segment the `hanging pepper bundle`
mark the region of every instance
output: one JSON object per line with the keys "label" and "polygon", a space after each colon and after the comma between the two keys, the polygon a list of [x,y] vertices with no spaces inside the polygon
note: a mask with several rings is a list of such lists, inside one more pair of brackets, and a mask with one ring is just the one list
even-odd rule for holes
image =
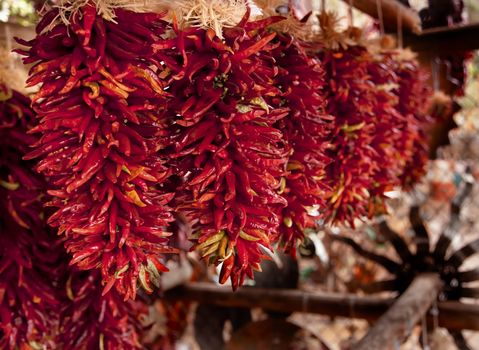
{"label": "hanging pepper bundle", "polygon": [[377,151],[371,145],[376,133],[375,118],[375,107],[376,93],[374,84],[368,78],[368,65],[369,55],[366,49],[360,46],[351,46],[344,50],[325,50],[317,54],[325,67],[327,84],[325,88],[328,103],[327,111],[335,117],[331,141],[333,146],[329,154],[334,161],[325,169],[332,185],[332,193],[329,197],[325,215],[328,220],[342,223],[346,222],[352,225],[355,218],[359,218],[368,216],[371,199],[370,189],[374,188],[374,176],[380,169],[383,159],[379,159]]}
{"label": "hanging pepper bundle", "polygon": [[277,103],[287,106],[290,111],[289,116],[280,122],[283,131],[292,150],[288,163],[284,194],[289,205],[283,210],[283,219],[280,229],[280,236],[287,250],[294,252],[295,245],[303,238],[305,229],[316,227],[317,214],[312,214],[319,209],[323,210],[326,196],[330,189],[326,181],[325,169],[330,160],[326,153],[329,146],[328,138],[331,118],[325,114],[325,101],[321,94],[321,90],[324,84],[322,68],[318,61],[309,58],[301,44],[288,34],[278,34],[278,47],[272,52],[279,68],[277,83],[282,91],[282,96],[275,99]]}
{"label": "hanging pepper bundle", "polygon": [[[135,297],[138,279],[145,291],[152,292],[152,284],[158,284],[159,272],[165,270],[161,260],[162,254],[174,252],[167,245],[168,233],[164,229],[172,219],[168,205],[172,195],[162,190],[162,184],[170,173],[157,153],[163,147],[164,127],[159,111],[165,103],[163,85],[151,66],[162,67],[151,55],[151,45],[165,32],[166,26],[161,14],[136,13],[120,9],[111,10],[116,21],[108,21],[97,14],[96,1],[74,2],[65,1],[61,10],[55,9],[47,12],[37,27],[37,37],[29,42],[19,41],[30,48],[26,53],[25,63],[34,63],[28,82],[30,86],[41,84],[40,89],[33,99],[33,107],[38,115],[39,125],[32,130],[41,136],[29,158],[39,158],[37,170],[50,178],[51,205],[59,209],[49,218],[49,223],[66,236],[65,246],[72,255],[70,264],[82,270],[101,269],[104,294],[113,287],[127,299]],[[67,18],[66,24],[56,18]]]}
{"label": "hanging pepper bundle", "polygon": [[143,349],[141,342],[141,335],[143,330],[142,319],[148,315],[147,305],[140,301],[126,301],[114,290],[102,296],[101,288],[97,287],[101,284],[102,276],[98,271],[71,271],[66,282],[65,294],[60,313],[60,323],[57,342],[59,348],[66,350],[85,350],[94,349],[117,350],[126,350]]}
{"label": "hanging pepper bundle", "polygon": [[[328,112],[335,116],[335,124],[331,142],[333,146],[330,155],[334,160],[327,168],[328,177],[334,187],[329,200],[327,217],[333,222],[354,224],[354,220],[369,217],[385,211],[384,202],[386,192],[403,183],[401,177],[406,169],[414,156],[411,151],[411,140],[418,131],[411,131],[417,126],[416,117],[404,111],[402,104],[408,103],[401,94],[408,94],[401,86],[403,77],[397,69],[396,54],[391,51],[377,52],[377,48],[367,47],[358,40],[360,32],[352,28],[343,33],[336,32],[334,18],[329,14],[323,13],[320,17],[323,41],[319,44],[324,46],[319,50],[318,55],[325,67],[328,82],[327,87]],[[417,77],[418,86],[424,86],[424,81]]]}
{"label": "hanging pepper bundle", "polygon": [[0,86],[0,349],[32,348],[36,346],[51,344],[47,338],[55,324],[55,319],[51,314],[59,306],[53,284],[52,262],[55,244],[50,241],[43,215],[42,203],[44,184],[41,178],[31,170],[32,164],[22,159],[35,139],[26,133],[34,123],[33,113],[29,106],[31,101],[19,92],[10,89],[2,82]]}
{"label": "hanging pepper bundle", "polygon": [[[268,103],[275,108],[287,107],[289,112],[287,117],[278,122],[278,128],[282,130],[291,150],[287,166],[288,171],[284,179],[281,190],[288,203],[282,212],[282,220],[279,232],[279,239],[286,250],[294,254],[297,243],[302,240],[306,229],[316,227],[318,218],[317,210],[324,208],[326,195],[331,190],[326,182],[325,169],[330,160],[326,154],[329,143],[330,123],[332,118],[325,113],[326,102],[321,92],[324,85],[324,72],[319,61],[309,57],[306,51],[306,43],[296,39],[290,34],[278,32],[272,43],[275,48],[270,52],[279,70],[274,83],[281,91],[280,95],[268,97]],[[290,18],[289,22],[298,21]],[[271,17],[265,21],[272,21]]]}
{"label": "hanging pepper bundle", "polygon": [[428,158],[428,147],[429,139],[426,131],[430,125],[434,122],[434,118],[429,115],[428,109],[430,105],[431,90],[427,83],[427,76],[413,56],[406,51],[400,51],[396,57],[397,66],[395,70],[398,77],[399,84],[395,92],[398,97],[398,102],[397,109],[401,115],[405,117],[405,121],[402,125],[403,129],[403,143],[402,147],[404,151],[403,157],[406,161],[400,178],[402,186],[407,189],[416,183],[425,175]]}
{"label": "hanging pepper bundle", "polygon": [[255,35],[264,23],[247,21],[248,12],[243,21],[233,28],[225,28],[222,34],[224,41],[220,40],[213,30],[193,27],[183,29],[175,28],[176,38],[155,44],[158,60],[163,60],[171,71],[172,78],[168,92],[173,96],[166,112],[176,130],[172,139],[173,147],[170,157],[176,159],[176,172],[184,182],[177,190],[177,208],[195,223],[195,247],[202,251],[202,256],[217,264],[223,262],[220,279],[224,283],[230,276],[234,289],[240,285],[246,275],[252,277],[254,269],[258,269],[263,253],[260,246],[270,248],[271,234],[276,232],[280,222],[279,210],[287,203],[278,193],[285,170],[289,151],[284,141],[283,133],[273,125],[288,114],[287,108],[271,108],[266,102],[269,96],[281,95],[280,91],[273,85],[278,71],[270,57],[271,43],[276,34]]}
{"label": "hanging pepper bundle", "polygon": [[395,49],[391,45],[395,44],[389,37],[383,37],[378,47],[371,47],[375,51],[375,64],[370,66],[371,77],[376,84],[385,88],[383,94],[389,94],[387,100],[392,101],[391,94],[395,96],[396,101],[393,107],[397,112],[388,114],[395,117],[391,124],[394,128],[394,133],[387,138],[392,141],[394,148],[390,158],[392,161],[388,168],[394,169],[395,177],[399,178],[396,184],[408,190],[424,175],[426,163],[428,159],[428,141],[427,130],[433,125],[434,117],[430,115],[431,111],[431,90],[427,82],[428,76],[420,67],[415,58],[415,54],[407,49]]}
{"label": "hanging pepper bundle", "polygon": [[372,140],[371,145],[377,152],[377,159],[380,163],[378,170],[374,175],[374,184],[370,191],[372,201],[369,207],[369,216],[380,213],[385,213],[386,211],[384,200],[384,194],[400,184],[400,176],[404,170],[404,167],[407,160],[403,145],[404,141],[409,138],[409,132],[404,126],[409,124],[410,116],[401,114],[396,107],[399,101],[394,89],[399,85],[399,78],[394,69],[396,65],[395,58],[391,52],[385,51],[381,53],[371,53],[372,60],[368,66],[368,73],[371,80],[375,86],[374,122],[376,127],[375,136]]}

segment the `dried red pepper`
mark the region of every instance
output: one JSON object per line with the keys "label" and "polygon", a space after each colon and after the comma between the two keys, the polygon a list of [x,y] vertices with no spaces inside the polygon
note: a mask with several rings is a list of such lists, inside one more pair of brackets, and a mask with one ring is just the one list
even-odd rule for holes
{"label": "dried red pepper", "polygon": [[140,343],[143,329],[142,320],[148,316],[148,309],[146,304],[140,301],[126,301],[114,290],[103,296],[100,286],[102,277],[98,271],[72,271],[66,283],[66,293],[60,313],[60,322],[59,331],[57,335],[59,348],[67,350],[84,350],[93,349],[116,350],[127,350],[144,349]]}
{"label": "dried red pepper", "polygon": [[32,171],[33,163],[21,159],[29,150],[29,144],[35,141],[34,137],[27,134],[34,124],[34,115],[29,106],[30,99],[0,83],[0,90],[0,349],[31,348],[37,345],[52,346],[50,335],[56,324],[54,312],[58,307],[57,294],[51,281],[55,276],[54,270],[56,244],[50,236],[43,218],[44,211],[42,206],[44,183],[40,176]]}
{"label": "dried red pepper", "polygon": [[373,58],[365,47],[357,45],[342,49],[332,50],[328,49],[322,50],[318,55],[325,67],[328,84],[325,89],[328,102],[327,111],[336,117],[332,134],[332,148],[329,154],[334,161],[327,167],[327,175],[334,189],[328,199],[326,218],[331,221],[353,225],[356,218],[364,218],[372,215],[378,203],[382,204],[384,192],[396,184],[397,170],[395,166],[395,160],[389,157],[394,151],[395,120],[398,116],[394,108],[395,96],[381,86],[377,86],[373,79],[378,79],[374,70],[378,68]]}
{"label": "dried red pepper", "polygon": [[431,88],[428,84],[428,79],[427,75],[420,67],[417,61],[411,57],[401,57],[399,53],[399,56],[396,60],[397,64],[395,71],[398,76],[399,85],[395,92],[398,97],[398,103],[397,108],[401,115],[406,116],[407,121],[403,125],[404,134],[402,147],[404,154],[405,163],[400,179],[403,187],[409,189],[425,175],[426,171],[426,165],[428,161],[428,145],[429,143],[428,130],[434,122],[434,117],[429,115],[428,107],[430,106],[431,92]]}
{"label": "dried red pepper", "polygon": [[82,270],[100,269],[105,294],[113,287],[126,298],[136,298],[137,281],[147,292],[152,292],[152,285],[158,284],[159,273],[166,269],[162,262],[162,254],[175,252],[167,244],[169,234],[165,229],[172,218],[168,205],[173,195],[164,191],[161,186],[170,173],[157,153],[164,146],[165,126],[159,111],[165,104],[164,85],[152,67],[163,68],[152,56],[152,43],[164,35],[167,25],[161,20],[162,15],[135,13],[121,9],[115,9],[116,23],[105,20],[97,14],[94,2],[89,2],[70,15],[70,25],[49,22],[59,14],[57,8],[48,12],[37,28],[37,37],[29,42],[20,41],[27,46],[25,63],[35,63],[30,72],[29,85],[41,84],[40,89],[33,99],[33,106],[38,116],[39,124],[33,131],[40,134],[41,138],[34,146],[35,150],[28,155],[29,159],[39,158],[37,170],[50,178],[49,194],[54,198],[49,204],[57,209],[48,222],[66,236],[65,245],[72,256],[71,264]]}
{"label": "dried red pepper", "polygon": [[324,71],[319,61],[313,58],[308,57],[305,47],[306,43],[298,41],[289,34],[278,33],[274,41],[275,48],[271,53],[279,70],[274,84],[281,90],[281,95],[268,97],[268,103],[276,108],[283,106],[288,107],[289,112],[288,116],[280,121],[278,127],[283,131],[291,149],[287,167],[288,172],[284,179],[284,188],[281,189],[288,203],[287,207],[283,209],[279,237],[284,248],[294,254],[297,243],[303,239],[305,230],[316,227],[319,214],[314,212],[322,211],[326,203],[325,198],[330,191],[325,172],[326,166],[331,161],[326,153],[329,145],[330,126],[333,118],[325,113],[326,102],[321,91],[324,85]]}
{"label": "dried red pepper", "polygon": [[177,210],[184,212],[195,224],[195,247],[201,251],[203,256],[216,264],[223,263],[220,279],[223,283],[230,277],[234,289],[241,285],[246,275],[251,277],[264,255],[261,246],[271,249],[271,240],[280,223],[280,209],[286,205],[286,201],[278,192],[281,186],[281,178],[285,173],[289,150],[285,142],[284,135],[274,125],[288,114],[287,108],[271,108],[267,102],[270,96],[281,95],[280,90],[273,85],[278,71],[269,53],[275,45],[270,43],[276,35],[269,33],[257,34],[256,23],[248,22],[246,18],[235,28],[225,29],[223,33],[224,41],[220,40],[213,30],[195,28],[177,29],[174,41],[159,41],[155,45],[158,61],[163,61],[171,71],[172,77],[168,91],[172,97],[166,113],[174,129],[169,157],[176,159],[172,164],[182,182],[177,191]]}
{"label": "dried red pepper", "polygon": [[403,171],[407,159],[403,149],[404,142],[409,136],[409,132],[403,127],[409,124],[410,119],[410,115],[404,115],[396,108],[399,101],[394,89],[398,86],[400,79],[395,71],[396,61],[395,56],[390,52],[384,50],[381,54],[377,53],[371,55],[372,60],[368,66],[368,72],[371,80],[376,87],[375,91],[376,101],[374,110],[376,131],[373,139],[371,145],[377,152],[377,160],[380,165],[374,176],[374,184],[370,191],[372,198],[369,208],[369,217],[386,212],[385,201],[385,193],[392,190],[401,184],[399,177]]}

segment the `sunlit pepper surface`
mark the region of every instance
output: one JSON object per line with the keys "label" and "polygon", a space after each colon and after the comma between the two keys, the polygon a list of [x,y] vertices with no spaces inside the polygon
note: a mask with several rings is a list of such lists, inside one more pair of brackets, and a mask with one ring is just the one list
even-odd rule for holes
{"label": "sunlit pepper surface", "polygon": [[43,205],[45,184],[41,177],[32,170],[33,166],[32,162],[26,162],[22,158],[29,150],[29,144],[35,141],[34,137],[27,134],[34,124],[35,120],[29,98],[1,83],[0,88],[0,349],[28,348],[32,344],[49,344],[44,338],[55,324],[56,318],[52,317],[52,312],[58,308],[58,302],[51,278],[55,276],[54,265],[56,257],[54,240],[50,240],[44,217]]}
{"label": "sunlit pepper surface", "polygon": [[158,285],[159,272],[165,270],[161,254],[174,252],[167,244],[169,233],[164,230],[172,218],[168,204],[173,195],[162,190],[162,184],[169,174],[157,152],[162,149],[165,130],[160,111],[165,104],[163,85],[157,74],[151,67],[162,67],[152,56],[152,43],[164,34],[166,26],[161,14],[141,14],[116,9],[116,23],[102,19],[96,12],[96,8],[89,3],[71,15],[69,26],[54,21],[58,14],[57,10],[49,11],[37,26],[37,37],[29,42],[20,41],[31,48],[25,53],[25,63],[34,63],[28,82],[30,86],[41,84],[40,89],[33,99],[33,108],[38,115],[39,125],[32,130],[42,136],[27,158],[39,160],[37,170],[50,178],[49,194],[54,197],[50,204],[58,209],[49,219],[49,223],[66,236],[65,246],[72,255],[71,264],[83,270],[101,269],[104,294],[113,287],[126,298],[135,298],[137,282],[148,292],[152,292],[152,285]]}

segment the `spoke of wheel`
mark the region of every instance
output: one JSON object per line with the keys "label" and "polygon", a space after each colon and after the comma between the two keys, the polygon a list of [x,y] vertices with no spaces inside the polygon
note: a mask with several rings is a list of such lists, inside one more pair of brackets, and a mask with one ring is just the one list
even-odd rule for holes
{"label": "spoke of wheel", "polygon": [[453,338],[454,341],[458,349],[459,350],[472,350],[471,346],[470,348],[465,338],[462,333],[463,332],[457,331],[450,331],[449,329],[449,332]]}
{"label": "spoke of wheel", "polygon": [[447,251],[450,246],[452,239],[457,231],[461,223],[460,220],[460,212],[462,204],[465,198],[470,192],[472,188],[472,183],[467,183],[464,189],[461,194],[457,196],[451,205],[451,217],[450,222],[442,233],[437,243],[434,251],[434,255],[437,261],[442,261],[446,255]]}
{"label": "spoke of wheel", "polygon": [[474,269],[470,270],[461,272],[458,273],[458,280],[463,283],[469,282],[473,282],[479,280],[479,269]]}
{"label": "spoke of wheel", "polygon": [[451,204],[451,215],[455,216],[459,216],[462,205],[462,204],[466,198],[471,192],[473,186],[472,182],[467,182],[464,188],[461,193],[457,196],[456,197]]}
{"label": "spoke of wheel", "polygon": [[343,243],[350,246],[353,250],[363,257],[368,259],[379,264],[385,268],[389,272],[394,274],[400,267],[398,263],[384,256],[373,253],[364,249],[356,242],[350,238],[336,235],[331,235],[332,239]]}
{"label": "spoke of wheel", "polygon": [[479,298],[479,287],[463,287],[462,289],[461,287],[460,293],[461,297],[466,298]]}
{"label": "spoke of wheel", "polygon": [[415,206],[411,208],[409,216],[412,227],[415,233],[415,242],[417,249],[417,255],[425,255],[429,253],[430,246],[429,237],[426,229],[420,216],[419,207]]}
{"label": "spoke of wheel", "polygon": [[453,232],[450,232],[449,228],[446,228],[445,232],[440,236],[438,240],[433,254],[437,262],[438,261],[443,261],[445,257],[447,251],[452,241],[451,238],[451,233]]}
{"label": "spoke of wheel", "polygon": [[462,264],[465,260],[478,252],[479,252],[479,239],[477,239],[464,246],[451,255],[447,261],[445,263],[450,264],[457,268],[462,265]]}
{"label": "spoke of wheel", "polygon": [[397,254],[401,259],[402,262],[408,261],[412,255],[410,251],[406,242],[395,232],[388,226],[386,222],[382,221],[379,225],[379,230],[380,234],[386,238],[393,246]]}

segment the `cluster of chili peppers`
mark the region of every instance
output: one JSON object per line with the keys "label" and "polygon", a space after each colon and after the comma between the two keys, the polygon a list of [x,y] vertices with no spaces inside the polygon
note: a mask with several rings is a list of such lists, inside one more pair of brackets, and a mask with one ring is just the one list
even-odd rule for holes
{"label": "cluster of chili peppers", "polygon": [[43,341],[43,335],[56,325],[51,314],[58,305],[55,288],[51,281],[55,269],[56,245],[50,238],[46,223],[43,219],[44,215],[43,207],[45,184],[41,177],[33,171],[33,162],[26,162],[21,159],[29,150],[29,145],[35,142],[35,138],[27,133],[32,127],[35,121],[29,98],[1,83],[0,88],[0,349],[32,348],[36,344],[49,344]]}
{"label": "cluster of chili peppers", "polygon": [[[408,186],[419,178],[426,158],[423,126],[428,121],[423,110],[428,93],[415,61],[398,61],[392,53],[373,54],[365,47],[356,44],[342,49],[323,49],[316,51],[292,35],[273,30],[281,16],[249,21],[249,11],[235,28],[223,28],[222,39],[211,29],[183,26],[164,21],[164,14],[136,13],[117,8],[115,22],[103,19],[92,0],[70,14],[68,24],[58,21],[59,9],[48,11],[37,27],[37,37],[31,41],[18,40],[30,49],[23,51],[25,63],[32,64],[28,86],[41,85],[28,110],[29,101],[15,93],[1,99],[1,157],[1,213],[15,220],[1,219],[0,236],[4,248],[0,268],[1,339],[10,345],[38,341],[35,337],[52,327],[60,330],[52,339],[66,349],[141,349],[142,327],[139,318],[147,313],[146,304],[135,300],[139,285],[149,294],[160,283],[160,273],[165,270],[165,254],[176,253],[174,237],[170,240],[175,215],[186,218],[192,225],[192,245],[210,264],[221,265],[220,283],[230,279],[234,290],[258,268],[267,251],[278,245],[293,254],[306,229],[314,229],[320,220],[344,224],[382,212],[385,192],[400,184]],[[69,265],[62,264],[53,272],[59,253],[44,257],[36,248],[50,245],[64,244]],[[34,326],[12,327],[14,316],[9,305],[28,305],[15,311]],[[56,311],[55,328],[39,317],[50,311],[29,313],[44,306]],[[60,233],[60,241],[49,234],[41,214],[47,197],[48,223]],[[43,282],[40,271],[50,271],[56,283]],[[27,168],[33,160],[46,182]],[[16,232],[24,238],[11,240],[3,231]],[[7,279],[18,280],[18,287],[1,283]],[[55,298],[54,285],[63,289]],[[44,263],[31,262],[38,254]],[[28,303],[40,297],[39,306]],[[41,289],[30,300],[33,288]]]}
{"label": "cluster of chili peppers", "polygon": [[400,59],[396,61],[397,67],[395,71],[398,77],[398,86],[395,92],[399,99],[397,107],[400,114],[404,119],[401,132],[402,136],[402,158],[405,162],[402,173],[400,177],[401,184],[404,188],[409,189],[421,179],[426,172],[426,166],[428,159],[428,147],[429,139],[427,131],[436,121],[436,116],[428,114],[428,109],[430,105],[429,97],[431,96],[431,89],[427,82],[428,77],[419,66],[418,62],[413,59]]}
{"label": "cluster of chili peppers", "polygon": [[63,283],[65,290],[59,312],[59,325],[56,342],[58,348],[66,350],[83,350],[94,349],[117,350],[138,350],[143,349],[142,342],[142,335],[146,325],[142,323],[142,319],[146,319],[148,312],[148,305],[141,300],[129,300],[125,301],[118,293],[112,292],[103,295],[100,286],[102,282],[102,277],[99,271],[77,271],[67,273],[67,280]]}
{"label": "cluster of chili peppers", "polygon": [[278,72],[270,53],[275,33],[258,33],[259,22],[247,22],[247,16],[236,28],[223,30],[224,41],[220,40],[213,30],[197,28],[176,29],[176,39],[157,43],[154,47],[157,51],[157,59],[163,61],[171,71],[172,79],[168,92],[173,96],[166,111],[166,119],[170,120],[172,126],[171,145],[167,152],[175,172],[181,180],[176,192],[176,208],[194,223],[196,248],[201,251],[201,255],[216,264],[223,263],[220,278],[223,283],[230,277],[234,288],[241,285],[246,275],[253,277],[253,269],[258,269],[263,253],[261,246],[271,250],[272,233],[276,232],[280,223],[280,211],[287,203],[279,193],[281,178],[285,174],[289,151],[282,132],[274,125],[288,114],[287,108],[272,108],[267,102],[269,96],[278,96],[281,92],[273,85]]}
{"label": "cluster of chili peppers", "polygon": [[331,161],[327,154],[330,147],[329,138],[333,117],[325,113],[326,101],[323,94],[324,80],[324,72],[322,66],[318,60],[308,56],[306,43],[297,40],[288,33],[277,33],[272,54],[279,70],[274,83],[280,89],[280,94],[269,98],[268,103],[276,108],[282,106],[288,108],[289,115],[278,123],[278,128],[283,131],[291,151],[288,159],[287,170],[281,192],[287,202],[287,206],[282,210],[282,221],[280,226],[278,239],[286,251],[295,254],[297,243],[303,239],[305,230],[315,228],[321,212],[325,210],[326,202],[325,198],[331,189],[326,180],[326,167]]}
{"label": "cluster of chili peppers", "polygon": [[338,223],[346,222],[353,225],[356,218],[367,217],[369,212],[372,198],[370,190],[374,188],[374,177],[379,172],[382,160],[372,145],[377,132],[375,111],[377,104],[376,87],[369,77],[368,68],[371,61],[368,51],[362,46],[352,46],[344,50],[325,50],[318,53],[318,57],[324,66],[327,84],[325,88],[328,112],[335,117],[331,140],[332,147],[329,154],[333,161],[326,167],[327,177],[332,185],[325,216],[328,220]]}
{"label": "cluster of chili peppers", "polygon": [[40,89],[33,99],[33,106],[40,124],[32,130],[42,136],[27,159],[39,159],[36,170],[49,178],[49,193],[53,198],[49,205],[58,208],[48,222],[66,236],[65,247],[72,256],[70,264],[82,270],[100,269],[105,293],[114,287],[126,299],[135,299],[138,281],[147,292],[153,292],[152,285],[159,285],[159,272],[165,270],[161,254],[175,252],[167,244],[169,233],[165,230],[172,218],[168,205],[173,195],[165,191],[162,185],[170,172],[157,152],[161,149],[165,131],[164,123],[158,111],[165,103],[162,81],[150,66],[162,67],[152,56],[152,44],[167,30],[161,14],[139,14],[119,9],[116,13],[118,23],[107,21],[97,14],[93,3],[89,3],[71,15],[70,24],[59,23],[45,30],[59,14],[56,8],[47,13],[37,27],[37,37],[29,42],[19,41],[30,48],[26,53],[25,63],[34,63],[27,83],[31,86],[41,83]]}
{"label": "cluster of chili peppers", "polygon": [[368,72],[371,81],[375,87],[375,94],[376,98],[373,113],[376,118],[372,120],[376,127],[376,131],[371,143],[371,146],[377,153],[374,161],[378,163],[378,168],[373,177],[373,187],[369,189],[372,199],[368,213],[369,217],[378,214],[387,212],[384,201],[384,194],[400,185],[400,176],[402,173],[405,165],[404,148],[402,144],[407,137],[404,126],[408,124],[410,116],[401,114],[398,109],[399,98],[395,92],[398,83],[398,76],[396,71],[394,58],[392,53],[387,51],[380,54],[376,54],[372,55],[372,60],[368,66]]}
{"label": "cluster of chili peppers", "polygon": [[409,187],[419,179],[424,170],[424,164],[427,159],[425,129],[428,119],[426,110],[430,92],[427,86],[425,76],[414,60],[398,60],[394,51],[375,53],[360,45],[352,45],[345,49],[332,50],[328,49],[320,50],[317,54],[325,67],[327,79],[326,91],[328,104],[327,111],[334,117],[330,156],[333,160],[326,169],[328,178],[333,189],[326,207],[326,219],[334,223],[347,223],[353,226],[356,219],[366,218],[386,212],[385,203],[386,193],[397,186]]}

